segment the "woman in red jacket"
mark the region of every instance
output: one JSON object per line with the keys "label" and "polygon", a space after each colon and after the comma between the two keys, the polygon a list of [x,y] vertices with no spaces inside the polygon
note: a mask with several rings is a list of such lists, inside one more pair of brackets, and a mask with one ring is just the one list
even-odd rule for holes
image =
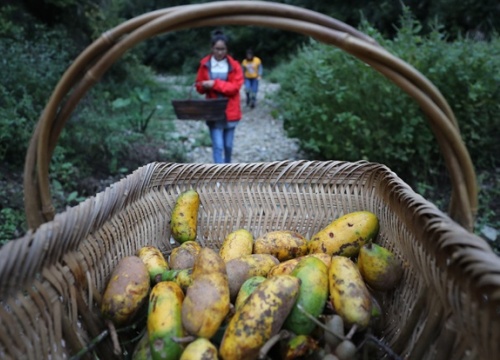
{"label": "woman in red jacket", "polygon": [[244,81],[241,66],[237,61],[227,54],[227,37],[220,31],[216,31],[211,40],[211,53],[202,59],[197,73],[196,84],[197,91],[202,94],[206,94],[206,98],[228,97],[228,101],[225,114],[225,118],[218,121],[207,121],[212,142],[213,158],[215,163],[230,163],[232,153],[234,134],[235,129],[242,116],[240,100],[240,89]]}

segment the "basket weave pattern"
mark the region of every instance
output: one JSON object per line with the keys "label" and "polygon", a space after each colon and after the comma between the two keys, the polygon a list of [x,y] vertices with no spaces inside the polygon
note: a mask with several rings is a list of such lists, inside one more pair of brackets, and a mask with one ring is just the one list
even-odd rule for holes
{"label": "basket weave pattern", "polygon": [[[379,217],[381,226],[379,242],[391,249],[403,260],[405,267],[402,284],[393,292],[386,294],[382,303],[385,313],[382,334],[396,352],[414,358],[488,359],[500,354],[499,344],[500,322],[494,320],[499,300],[495,290],[500,274],[490,272],[499,262],[485,242],[458,226],[433,205],[415,193],[385,166],[371,163],[319,162],[294,161],[256,164],[230,164],[226,165],[153,163],[139,169],[125,179],[43,225],[34,233],[7,244],[0,253],[0,302],[0,358],[15,358],[35,348],[37,356],[56,358],[75,353],[105,328],[98,311],[100,296],[112,270],[120,258],[133,254],[144,245],[156,245],[167,255],[175,244],[170,243],[169,220],[177,195],[190,188],[198,189],[201,201],[198,242],[217,250],[226,235],[237,228],[246,228],[256,236],[271,230],[290,229],[309,237],[338,216],[355,210],[370,210]],[[110,342],[104,342],[97,350],[101,358],[113,358]],[[482,303],[485,296],[492,300],[487,304]]]}
{"label": "basket weave pattern", "polygon": [[[217,250],[226,235],[237,228],[246,228],[256,237],[270,230],[289,229],[308,237],[342,214],[358,210],[370,210],[380,218],[380,243],[395,252],[405,264],[402,283],[392,292],[385,294],[382,303],[385,311],[381,334],[395,352],[408,359],[500,359],[500,260],[483,240],[471,233],[477,204],[477,187],[474,170],[451,109],[439,91],[420,73],[382,48],[372,39],[341,22],[321,14],[288,5],[259,1],[222,1],[162,9],[129,20],[107,32],[87,48],[70,66],[55,89],[37,124],[26,157],[24,184],[26,216],[31,230],[24,237],[10,242],[0,249],[0,359],[41,358],[67,358],[85,346],[106,328],[99,314],[100,296],[113,268],[123,256],[133,255],[143,245],[155,245],[167,255],[176,244],[170,243],[169,220],[177,196],[184,190],[195,188],[200,194],[201,205],[198,226],[198,242]],[[55,215],[51,200],[48,170],[52,153],[65,123],[82,97],[127,50],[144,40],[163,33],[187,28],[225,24],[267,26],[301,33],[350,53],[392,81],[416,101],[427,116],[448,169],[452,186],[450,218],[414,192],[385,166],[366,162],[304,161],[245,164],[176,164],[154,163],[145,165],[126,178],[65,212]],[[114,359],[111,341],[107,339],[95,349],[101,359]]]}

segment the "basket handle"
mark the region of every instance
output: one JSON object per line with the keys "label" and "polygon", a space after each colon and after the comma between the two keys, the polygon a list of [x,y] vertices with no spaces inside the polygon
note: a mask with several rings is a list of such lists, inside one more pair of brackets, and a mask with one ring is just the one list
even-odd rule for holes
{"label": "basket handle", "polygon": [[200,83],[195,81],[190,87],[190,89],[188,93],[188,99],[191,100],[192,98],[193,91],[196,87],[196,85]]}
{"label": "basket handle", "polygon": [[411,66],[388,52],[368,36],[340,21],[320,13],[294,6],[271,2],[253,1],[219,1],[202,4],[178,6],[150,12],[129,20],[108,31],[83,51],[62,76],[39,119],[30,142],[26,157],[24,174],[25,210],[29,227],[33,229],[55,217],[51,198],[48,169],[51,157],[61,131],[76,106],[83,96],[126,51],[142,41],[160,34],[189,28],[228,25],[249,25],[269,27],[300,33],[339,48],[365,62],[390,80],[413,98],[425,113],[445,161],[452,186],[450,205],[450,216],[468,230],[472,231],[477,208],[477,181],[473,165],[460,133],[452,110],[438,89],[424,76]]}

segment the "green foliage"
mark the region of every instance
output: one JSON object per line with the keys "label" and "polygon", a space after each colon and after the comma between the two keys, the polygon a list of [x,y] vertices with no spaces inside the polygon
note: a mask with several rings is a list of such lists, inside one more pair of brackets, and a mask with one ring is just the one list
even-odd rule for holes
{"label": "green foliage", "polygon": [[72,46],[65,43],[65,32],[58,30],[49,30],[41,26],[37,26],[37,34],[33,39],[19,40],[17,31],[10,34],[15,38],[6,38],[0,42],[0,51],[5,60],[0,68],[0,121],[0,162],[8,158],[10,163],[21,164],[24,160],[24,155],[31,136],[31,132],[43,108],[43,105],[49,97],[50,91],[56,84],[65,68],[69,63]]}
{"label": "green foliage", "polygon": [[[482,226],[487,225],[491,226],[496,229],[500,229],[500,168],[497,168],[496,171],[480,171],[478,174],[478,183],[481,190],[479,195],[478,218],[477,228],[481,229]],[[500,253],[500,238],[497,238],[498,243],[496,246]]]}
{"label": "green foliage", "polygon": [[[164,137],[162,132],[158,128],[158,120],[167,116],[173,110],[159,106],[168,95],[167,91],[150,82],[142,82],[144,84],[130,87],[124,86],[119,87],[122,93],[131,97],[114,98],[121,92],[116,92],[112,94],[105,90],[106,86],[99,86],[90,93],[85,101],[85,106],[75,113],[71,121],[67,124],[59,143],[60,147],[64,149],[65,156],[72,159],[71,162],[85,175],[94,172],[105,174],[116,174],[130,171],[145,164],[144,161],[167,160],[168,156],[159,154],[155,145],[156,141],[163,141]],[[156,144],[158,148],[163,148],[163,154],[173,154],[166,144]],[[146,157],[141,159],[137,157],[138,148],[143,150],[139,153]],[[151,108],[157,116],[152,117]]]}
{"label": "green foliage", "polygon": [[[434,184],[442,180],[440,175],[445,172],[437,144],[422,112],[415,101],[391,82],[360,61],[334,47],[312,42],[302,48],[298,55],[278,68],[273,75],[281,85],[278,101],[288,134],[299,139],[303,148],[317,158],[353,161],[363,159],[386,164],[411,185],[416,186],[420,183]],[[385,48],[414,66],[430,79],[445,96],[456,114],[463,138],[471,154],[474,164],[479,168],[489,168],[500,165],[496,155],[500,150],[497,135],[496,117],[500,109],[500,67],[499,40],[496,36],[490,43],[461,39],[451,43],[436,29],[428,36],[420,35],[421,25],[407,14],[394,40],[383,40],[373,28],[365,27],[363,31],[374,35]]]}
{"label": "green foliage", "polygon": [[0,247],[2,246],[10,240],[21,237],[23,235],[18,231],[25,226],[23,223],[24,211],[17,209],[8,208],[0,209]]}
{"label": "green foliage", "polygon": [[[403,3],[410,8],[422,25],[423,31],[427,33],[432,27],[433,22],[438,19],[453,39],[466,34],[480,38],[488,38],[495,32],[500,31],[500,18],[496,0],[487,0],[479,2],[471,0],[462,1],[454,0],[447,0],[436,2],[411,0],[402,2],[386,0],[378,1],[356,1],[355,3],[342,1],[278,0],[272,0],[274,2],[297,6],[332,16],[356,28],[365,20],[386,37],[393,37],[397,32],[394,25],[398,23],[403,12]],[[155,37],[140,45],[143,63],[151,66],[161,72],[193,72],[196,68],[200,57],[208,53],[211,27],[197,28],[192,28]],[[229,35],[231,40],[229,48],[231,54],[238,59],[243,59],[247,47],[252,47],[257,55],[264,60],[267,70],[277,65],[307,40],[302,34],[254,25],[245,26],[224,26],[223,30]],[[203,0],[177,1],[166,0],[146,0],[139,2],[127,2],[121,15],[127,19],[150,11],[173,6],[205,3],[211,1]]]}
{"label": "green foliage", "polygon": [[112,108],[116,110],[121,110],[121,114],[126,117],[132,128],[134,130],[141,133],[145,133],[151,119],[157,110],[156,106],[151,104],[152,100],[150,88],[148,87],[143,88],[135,87],[132,92],[129,93],[128,97],[123,98],[119,97],[112,102]]}
{"label": "green foliage", "polygon": [[473,162],[478,169],[493,168],[499,164],[499,159],[495,156],[500,150],[500,145],[494,135],[497,131],[495,122],[500,109],[500,38],[496,35],[489,42],[477,41],[467,38],[460,38],[452,42],[448,41],[438,26],[426,37],[419,36],[420,24],[414,20],[407,14],[404,27],[400,29],[391,49],[396,55],[414,66],[430,79],[444,95],[456,115],[462,136],[471,155]]}
{"label": "green foliage", "polygon": [[[387,80],[359,61],[337,49],[314,43],[306,47],[300,55],[282,68],[281,90],[278,95],[285,121],[285,126],[290,136],[299,138],[303,148],[317,158],[353,161],[363,159],[389,164],[398,172],[406,168],[406,164],[417,158],[425,157],[422,166],[429,168],[433,159],[427,156],[433,145],[431,135],[426,127],[418,106]],[[419,143],[419,147],[407,146],[408,143]]]}

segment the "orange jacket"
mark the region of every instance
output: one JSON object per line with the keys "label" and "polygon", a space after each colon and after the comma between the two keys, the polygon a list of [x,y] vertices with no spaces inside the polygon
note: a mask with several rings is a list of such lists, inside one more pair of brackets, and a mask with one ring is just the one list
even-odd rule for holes
{"label": "orange jacket", "polygon": [[240,100],[240,89],[244,81],[241,66],[237,61],[230,56],[227,56],[228,64],[229,68],[227,81],[219,79],[215,79],[213,88],[209,90],[205,90],[199,83],[205,80],[210,80],[210,61],[211,55],[208,55],[201,60],[196,79],[196,90],[201,94],[206,94],[206,98],[217,98],[219,93],[229,98],[226,110],[226,115],[227,121],[239,121],[242,116]]}

